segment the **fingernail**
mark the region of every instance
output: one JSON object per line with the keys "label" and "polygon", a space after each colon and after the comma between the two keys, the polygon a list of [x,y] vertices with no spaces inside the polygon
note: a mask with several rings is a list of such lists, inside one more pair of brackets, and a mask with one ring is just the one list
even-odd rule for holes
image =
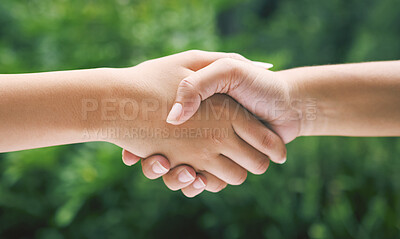
{"label": "fingernail", "polygon": [[169,171],[168,170],[168,169],[163,166],[160,162],[156,161],[155,161],[152,166],[152,169],[154,173],[159,174],[163,174]]}
{"label": "fingernail", "polygon": [[261,62],[255,61],[253,61],[253,65],[254,64],[263,68],[268,69],[273,67],[273,64]]}
{"label": "fingernail", "polygon": [[178,176],[178,180],[183,183],[184,183],[194,180],[194,177],[189,173],[187,169],[184,169]]}
{"label": "fingernail", "polygon": [[135,163],[130,163],[125,160],[124,155],[124,150],[122,150],[122,159],[123,163],[127,166],[131,166]]}
{"label": "fingernail", "polygon": [[172,108],[168,115],[166,122],[169,123],[177,122],[179,119],[182,113],[182,108],[183,110],[182,104],[178,103],[175,103]]}
{"label": "fingernail", "polygon": [[201,189],[205,187],[206,186],[202,179],[199,177],[194,181],[193,186],[193,187],[197,189]]}

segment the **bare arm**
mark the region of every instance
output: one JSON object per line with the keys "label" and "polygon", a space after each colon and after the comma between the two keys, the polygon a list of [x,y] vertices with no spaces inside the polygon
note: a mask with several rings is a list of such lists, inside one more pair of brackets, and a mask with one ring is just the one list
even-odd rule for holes
{"label": "bare arm", "polygon": [[99,118],[93,117],[83,121],[82,108],[82,102],[86,99],[95,99],[99,100],[103,97],[107,96],[112,97],[112,89],[118,85],[107,77],[107,69],[95,69],[91,70],[85,70],[43,73],[7,75],[0,75],[0,117],[1,121],[0,128],[0,152],[12,151],[40,147],[84,142],[89,140],[84,138],[85,130],[92,130],[99,127]]}
{"label": "bare arm", "polygon": [[[141,158],[149,157],[143,163],[143,169],[148,178],[155,178],[167,172],[169,167],[175,168],[163,177],[167,186],[174,190],[182,189],[186,196],[195,196],[204,189],[214,192],[222,190],[227,184],[241,184],[247,176],[247,170],[258,175],[266,171],[270,161],[283,162],[286,156],[285,146],[280,138],[229,97],[221,96],[214,97],[201,107],[202,115],[209,115],[190,122],[183,126],[172,126],[165,123],[166,113],[171,106],[176,89],[180,81],[188,75],[218,59],[231,56],[231,54],[190,51],[183,53],[148,61],[134,67],[117,69],[99,69],[12,75],[0,75],[0,152],[12,151],[56,145],[94,141],[106,141],[124,148],[124,157],[127,164],[131,165]],[[220,110],[217,114],[210,115],[208,106]],[[211,131],[213,133],[190,134],[186,133],[202,130]],[[159,154],[170,158],[170,166],[164,157],[150,157],[154,154]],[[219,118],[218,113],[224,116],[234,115],[234,117]],[[222,130],[227,133],[216,134]],[[202,172],[196,175],[195,170]]]}
{"label": "bare arm", "polygon": [[357,136],[400,136],[400,61],[393,61],[389,62],[376,62],[352,64],[306,67],[279,72],[286,81],[293,86],[293,99],[300,99],[303,103],[301,108],[303,115],[307,114],[307,99],[315,99],[316,107],[317,110],[315,119],[307,119],[307,117],[302,117],[300,135],[334,135]]}
{"label": "bare arm", "polygon": [[240,60],[230,59],[221,59],[185,78],[179,85],[175,102],[182,105],[183,111],[169,115],[168,122],[177,125],[181,124],[191,117],[196,112],[201,100],[206,99],[215,93],[226,93],[264,121],[283,138],[285,143],[292,141],[296,137],[306,135],[378,136],[400,136],[400,61],[375,62],[351,64],[305,67],[275,72],[269,71]]}

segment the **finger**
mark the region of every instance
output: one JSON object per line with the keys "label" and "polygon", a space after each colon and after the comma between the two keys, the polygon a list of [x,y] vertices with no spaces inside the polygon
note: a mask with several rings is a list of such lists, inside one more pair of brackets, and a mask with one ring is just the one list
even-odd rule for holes
{"label": "finger", "polygon": [[130,166],[131,166],[136,163],[140,160],[140,157],[139,157],[124,149],[122,151],[122,160],[125,165]]}
{"label": "finger", "polygon": [[237,53],[214,52],[203,51],[199,50],[190,50],[188,51],[177,54],[181,57],[179,58],[181,62],[181,64],[189,69],[193,71],[197,71],[203,68],[217,60],[224,58],[228,58],[247,62],[251,62],[250,60]]}
{"label": "finger", "polygon": [[182,193],[187,197],[191,198],[196,196],[205,190],[207,182],[207,180],[204,175],[198,174],[194,182],[188,186],[184,188],[181,189]]}
{"label": "finger", "polygon": [[210,159],[204,169],[208,172],[214,175],[223,181],[229,184],[234,185],[238,185],[242,184],[245,180],[247,176],[247,171],[235,162],[233,161],[229,158],[223,155],[219,155],[214,159]]}
{"label": "finger", "polygon": [[252,61],[237,53],[214,52],[203,51],[199,50],[190,50],[188,51],[176,54],[179,58],[180,64],[193,71],[197,71],[201,69],[215,61],[224,58],[228,58],[248,62],[261,67],[265,69],[273,68],[273,64],[255,61]]}
{"label": "finger", "polygon": [[204,100],[216,93],[224,93],[229,94],[231,90],[238,87],[246,77],[241,77],[246,75],[246,66],[249,66],[238,60],[224,58],[218,60],[198,71],[193,73],[181,81],[178,87],[175,103],[172,108],[167,118],[167,122],[171,124],[178,125],[186,121],[194,115],[198,109],[202,100]]}
{"label": "finger", "polygon": [[269,69],[273,67],[273,64],[269,63],[254,61],[252,61],[253,64],[260,67],[265,69]]}
{"label": "finger", "polygon": [[226,187],[227,185],[227,183],[210,173],[204,171],[200,173],[206,178],[207,182],[205,190],[210,192],[214,192],[215,193],[220,191]]}
{"label": "finger", "polygon": [[242,110],[246,113],[237,115],[239,116],[232,120],[232,126],[237,135],[243,140],[256,149],[269,157],[272,162],[283,164],[286,160],[286,148],[284,143],[281,138],[272,131],[244,109],[240,108],[239,110]]}
{"label": "finger", "polygon": [[246,170],[254,174],[261,174],[265,173],[269,165],[269,160],[268,156],[259,151],[250,145],[238,136],[237,136],[230,140],[234,141],[226,148],[222,149],[221,153],[227,157],[231,159],[239,165],[245,169],[243,169],[246,173]]}
{"label": "finger", "polygon": [[141,162],[142,166],[142,170],[145,176],[150,179],[155,179],[165,174],[169,171],[170,167],[169,161],[164,156],[158,155],[154,155],[142,160]]}
{"label": "finger", "polygon": [[189,185],[194,181],[196,177],[196,173],[194,169],[186,165],[183,165],[175,167],[166,174],[163,177],[164,182],[168,188],[174,191],[181,189]]}

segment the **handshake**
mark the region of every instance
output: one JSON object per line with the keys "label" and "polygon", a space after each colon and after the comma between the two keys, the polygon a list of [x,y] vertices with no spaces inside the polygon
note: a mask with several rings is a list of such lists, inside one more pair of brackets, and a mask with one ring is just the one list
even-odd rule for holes
{"label": "handshake", "polygon": [[[267,170],[270,160],[276,163],[284,163],[286,159],[285,143],[289,142],[299,135],[301,110],[291,105],[294,87],[281,74],[266,70],[271,64],[253,62],[237,54],[205,52],[195,50],[145,62],[134,67],[122,69],[109,69],[109,74],[115,83],[108,93],[103,93],[101,99],[84,99],[82,105],[83,117],[93,125],[100,125],[84,133],[86,138],[111,142],[123,148],[123,160],[126,165],[132,165],[142,159],[143,172],[148,178],[153,179],[162,176],[166,185],[173,190],[181,190],[187,197],[192,197],[204,191],[219,192],[228,184],[237,185],[244,183],[248,171],[254,174],[262,174]],[[100,119],[99,123],[93,124],[94,119]]]}
{"label": "handshake", "polygon": [[227,184],[238,185],[244,182],[248,171],[254,174],[262,174],[267,170],[270,161],[280,164],[286,161],[286,144],[299,136],[315,135],[370,136],[400,136],[400,61],[374,62],[353,64],[305,67],[273,72],[268,70],[270,64],[253,62],[237,54],[206,52],[195,50],[145,62],[133,67],[117,69],[107,68],[84,70],[28,74],[0,75],[0,116],[0,152],[4,152],[57,145],[95,141],[110,142],[123,148],[123,162],[130,166],[141,160],[144,174],[151,179],[162,176],[166,185],[173,190],[181,190],[187,197],[194,197],[204,190],[217,192],[225,188]]}

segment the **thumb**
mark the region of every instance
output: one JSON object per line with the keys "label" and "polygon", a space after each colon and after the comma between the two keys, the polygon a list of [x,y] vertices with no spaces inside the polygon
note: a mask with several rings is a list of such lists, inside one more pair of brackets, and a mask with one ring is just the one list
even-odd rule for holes
{"label": "thumb", "polygon": [[[167,123],[178,125],[184,123],[194,115],[198,109],[202,101],[217,93],[224,93],[229,95],[231,89],[238,87],[241,83],[242,79],[246,79],[246,77],[241,77],[240,73],[246,72],[243,69],[247,67],[249,63],[243,61],[230,58],[222,58],[201,69],[182,80],[179,85],[175,102],[167,118]],[[253,64],[267,69],[273,66],[268,63],[253,62]]]}

